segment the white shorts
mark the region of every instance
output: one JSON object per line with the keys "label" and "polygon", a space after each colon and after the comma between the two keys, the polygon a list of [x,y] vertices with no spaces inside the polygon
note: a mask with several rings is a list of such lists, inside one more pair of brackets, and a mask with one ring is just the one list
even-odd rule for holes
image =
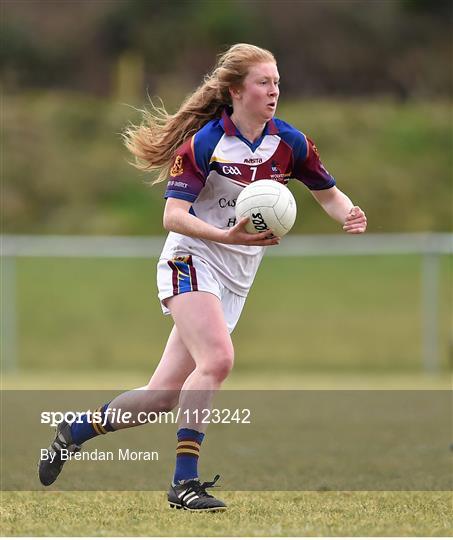
{"label": "white shorts", "polygon": [[170,314],[170,311],[164,303],[165,300],[179,294],[187,292],[198,291],[208,292],[213,294],[219,298],[221,302],[226,323],[230,333],[233,331],[238,321],[247,297],[237,295],[223,285],[206,262],[198,257],[189,255],[176,257],[170,260],[166,259],[159,259],[157,266],[157,275],[158,295],[164,315]]}

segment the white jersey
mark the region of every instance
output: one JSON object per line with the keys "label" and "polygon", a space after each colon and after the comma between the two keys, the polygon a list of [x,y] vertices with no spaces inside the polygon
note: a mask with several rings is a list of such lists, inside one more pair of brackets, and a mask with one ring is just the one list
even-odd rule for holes
{"label": "white jersey", "polygon": [[[221,118],[210,121],[177,150],[165,196],[186,200],[192,203],[190,212],[200,219],[220,229],[228,229],[236,224],[235,211],[236,199],[244,187],[256,180],[271,179],[286,184],[289,178],[296,178],[305,183],[309,189],[318,190],[330,188],[335,185],[335,181],[322,165],[316,148],[310,139],[285,122],[275,119],[268,122],[261,137],[252,144],[241,135],[225,110]],[[164,246],[161,258],[170,260],[176,257],[194,255],[202,259],[209,265],[223,285],[238,295],[247,296],[266,248],[256,246],[228,245],[170,232]]]}

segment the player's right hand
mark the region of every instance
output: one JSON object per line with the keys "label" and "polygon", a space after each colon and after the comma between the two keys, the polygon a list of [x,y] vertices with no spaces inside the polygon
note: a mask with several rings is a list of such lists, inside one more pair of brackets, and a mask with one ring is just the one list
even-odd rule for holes
{"label": "player's right hand", "polygon": [[255,234],[248,233],[245,228],[246,225],[249,220],[249,217],[244,217],[234,226],[225,232],[225,244],[253,245],[254,246],[267,246],[276,245],[280,243],[281,238],[273,235],[272,230],[268,230]]}

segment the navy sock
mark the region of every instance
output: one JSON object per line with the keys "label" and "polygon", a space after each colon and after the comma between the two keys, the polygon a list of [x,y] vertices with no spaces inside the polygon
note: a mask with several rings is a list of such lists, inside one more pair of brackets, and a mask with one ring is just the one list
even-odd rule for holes
{"label": "navy sock", "polygon": [[71,435],[75,444],[80,445],[86,441],[99,435],[105,434],[114,430],[107,418],[106,412],[110,403],[107,403],[95,411],[96,415],[92,414],[89,415],[85,414],[81,416],[81,418],[71,424]]}
{"label": "navy sock", "polygon": [[198,478],[198,462],[200,446],[204,438],[204,433],[198,432],[198,431],[186,428],[182,428],[178,430],[177,435],[178,442],[176,452],[176,464],[173,482],[175,484],[181,483],[188,480]]}

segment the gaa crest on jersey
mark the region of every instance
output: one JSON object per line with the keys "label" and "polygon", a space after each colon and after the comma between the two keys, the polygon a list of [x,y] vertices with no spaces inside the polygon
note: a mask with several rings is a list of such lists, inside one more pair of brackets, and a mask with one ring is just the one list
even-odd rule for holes
{"label": "gaa crest on jersey", "polygon": [[241,175],[241,171],[240,170],[237,166],[223,165],[221,168],[221,170],[224,175]]}
{"label": "gaa crest on jersey", "polygon": [[178,176],[182,174],[183,172],[182,160],[182,156],[178,155],[177,157],[176,155],[175,161],[170,171],[171,176]]}

